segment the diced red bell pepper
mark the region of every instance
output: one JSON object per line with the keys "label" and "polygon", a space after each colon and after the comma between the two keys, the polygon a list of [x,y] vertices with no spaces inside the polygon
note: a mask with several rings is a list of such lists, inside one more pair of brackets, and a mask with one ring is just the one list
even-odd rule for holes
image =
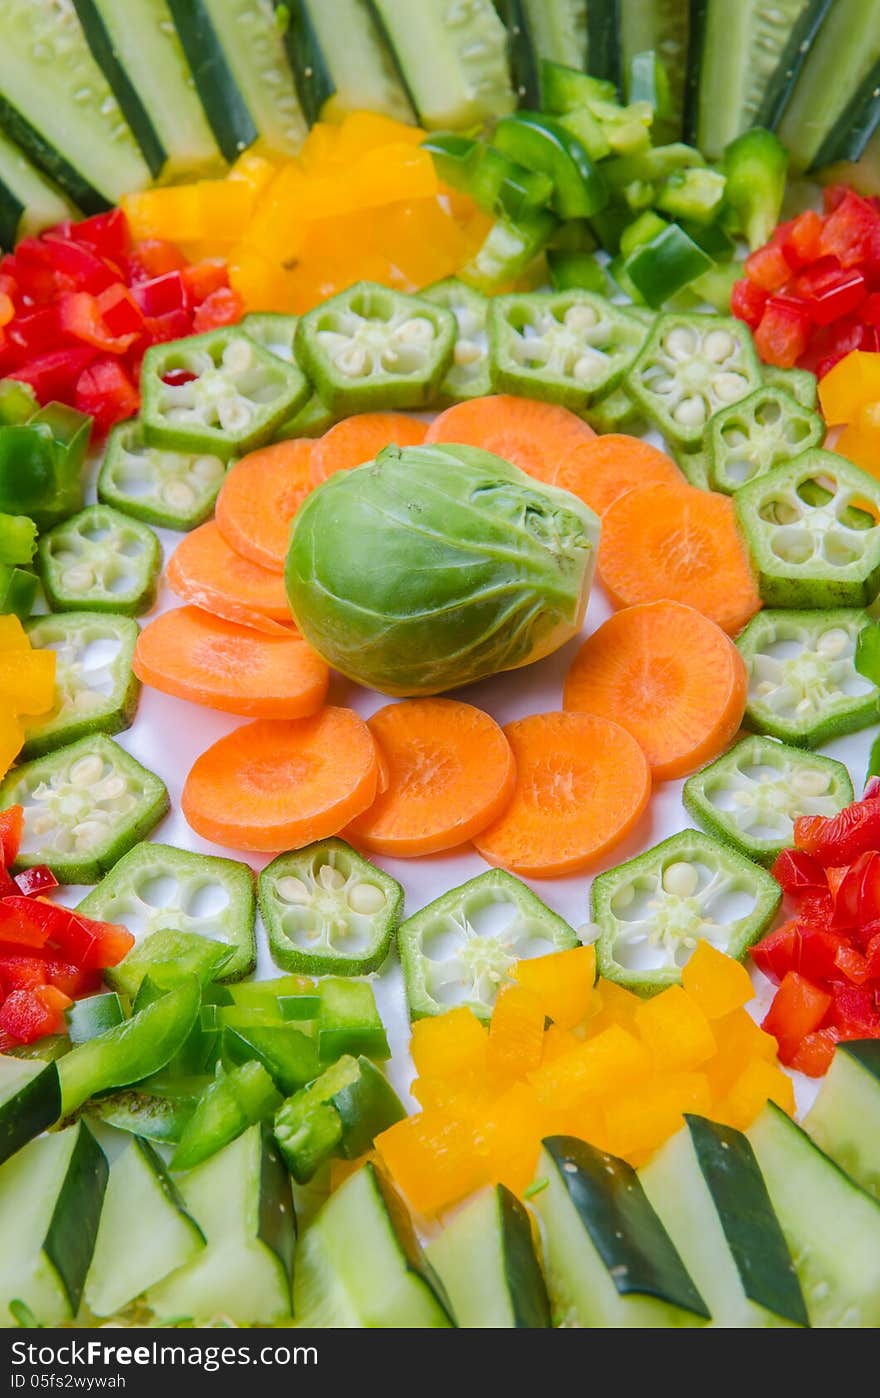
{"label": "diced red bell pepper", "polygon": [[57,303],[62,331],[69,336],[102,351],[117,354],[123,353],[135,340],[140,330],[139,326],[129,333],[118,335],[112,333],[102,314],[98,299],[88,292],[64,292],[59,298]]}
{"label": "diced red bell pepper", "polygon": [[22,805],[13,805],[0,813],[0,858],[5,865],[9,866],[14,862],[18,855],[23,834],[24,824],[24,811]]}
{"label": "diced red bell pepper", "polygon": [[145,316],[145,332],[147,339],[150,344],[167,342],[175,339],[184,337],[192,333],[192,318],[188,311],[176,310],[157,317]]}
{"label": "diced red bell pepper", "polygon": [[782,1062],[788,1064],[805,1036],[821,1026],[832,1004],[832,997],[799,973],[791,970],[786,974],[779,987],[761,1027],[775,1038],[779,1045],[779,1057]]}
{"label": "diced red bell pepper", "polygon": [[25,870],[14,878],[14,884],[20,893],[28,897],[34,897],[45,893],[58,885],[58,881],[47,866],[39,865]]}
{"label": "diced red bell pepper", "polygon": [[127,287],[119,282],[104,290],[97,299],[98,308],[110,334],[116,337],[135,336],[142,332],[144,320],[139,307]]}
{"label": "diced red bell pepper", "polygon": [[782,250],[789,265],[796,270],[813,262],[820,256],[820,238],[823,224],[822,219],[815,210],[809,210],[790,221],[786,226],[781,241]]}
{"label": "diced red bell pepper", "polygon": [[38,900],[19,895],[0,898],[0,942],[8,946],[38,948],[45,946],[49,938],[52,924],[44,911],[45,905]]}
{"label": "diced red bell pepper", "polygon": [[222,326],[236,323],[242,318],[245,309],[243,300],[237,291],[228,287],[221,287],[213,292],[196,308],[193,319],[193,330],[197,333],[208,331]]}
{"label": "diced red bell pepper", "polygon": [[135,938],[125,927],[114,924],[98,922],[91,919],[82,919],[93,938],[93,944],[89,952],[79,963],[85,969],[103,969],[117,965],[131,950],[135,943]]}
{"label": "diced red bell pepper", "polygon": [[18,989],[9,994],[0,1008],[0,1033],[6,1033],[19,1043],[31,1043],[58,1030],[59,1011],[56,1005],[46,999],[45,994],[47,987],[35,987],[31,989]]}
{"label": "diced red bell pepper", "polygon": [[17,989],[31,989],[36,986],[46,984],[48,979],[46,962],[41,958],[24,955],[6,955],[0,958],[0,988],[5,996]]}
{"label": "diced red bell pepper", "polygon": [[832,923],[835,928],[854,928],[880,919],[880,854],[868,851],[858,857],[843,873],[836,888]]}
{"label": "diced red bell pepper", "polygon": [[803,302],[790,297],[771,296],[767,302],[760,322],[754,336],[756,350],[763,361],[781,368],[794,367],[806,349],[809,340],[811,325],[810,316]]}
{"label": "diced red bell pepper", "polygon": [[90,346],[80,345],[64,348],[41,355],[13,369],[9,376],[31,385],[41,405],[55,400],[70,402],[79,379],[96,357],[97,351]]}
{"label": "diced red bell pepper", "polygon": [[826,216],[831,213],[839,206],[846,196],[849,191],[847,185],[828,185],[823,188],[823,209]]}
{"label": "diced red bell pepper", "polygon": [[65,1010],[73,1004],[72,998],[52,984],[36,988],[34,994],[55,1016],[55,1023],[50,1032],[56,1034],[66,1032]]}
{"label": "diced red bell pepper", "polygon": [[808,889],[817,889],[824,890],[827,886],[825,872],[820,865],[807,854],[795,849],[787,849],[782,851],[773,864],[771,872],[785,892],[789,894],[799,894]]}
{"label": "diced red bell pepper", "polygon": [[791,920],[769,933],[751,949],[750,955],[755,964],[769,979],[779,984],[790,971],[797,970],[800,962],[800,936],[796,920]]}
{"label": "diced red bell pepper", "polygon": [[127,254],[131,246],[131,236],[126,216],[121,209],[116,208],[79,221],[67,221],[48,230],[43,236],[47,238],[70,240],[85,244],[91,248],[101,257],[119,265]]}
{"label": "diced red bell pepper", "polygon": [[46,973],[48,981],[66,994],[75,999],[95,992],[100,988],[102,977],[100,969],[87,969],[59,960],[48,958],[46,962]]}
{"label": "diced red bell pepper", "polygon": [[212,292],[229,286],[227,266],[222,260],[210,259],[186,266],[181,274],[189,292],[191,303],[199,306]]}
{"label": "diced red bell pepper", "polygon": [[21,891],[18,886],[16,881],[11,875],[8,870],[4,865],[0,864],[0,897],[5,897],[19,893]]}
{"label": "diced red bell pepper", "polygon": [[795,821],[794,832],[795,847],[809,854],[824,867],[849,865],[865,852],[880,850],[880,797],[871,797],[850,804],[833,817],[811,816],[800,817]]}
{"label": "diced red bell pepper", "polygon": [[173,270],[149,280],[132,283],[131,294],[145,317],[160,317],[175,311],[190,311],[190,292],[181,270]]}
{"label": "diced red bell pepper", "polygon": [[878,222],[878,214],[867,201],[848,189],[840,201],[825,220],[820,237],[820,253],[835,256],[843,268],[855,267],[867,258],[871,248],[873,234]]}
{"label": "diced red bell pepper", "polygon": [[171,242],[159,239],[140,240],[134,243],[127,257],[125,270],[130,285],[136,282],[147,281],[173,271],[181,271],[186,265],[186,259],[179,249]]}
{"label": "diced red bell pepper", "polygon": [[755,285],[767,293],[773,293],[781,289],[791,277],[792,269],[787,260],[781,247],[771,243],[759,248],[748,256],[745,262],[746,277]]}
{"label": "diced red bell pepper", "polygon": [[800,943],[798,963],[795,969],[814,983],[826,985],[837,979],[841,974],[838,962],[838,955],[842,947],[841,939],[832,932],[815,927],[800,928]]}
{"label": "diced red bell pepper", "polygon": [[10,347],[19,350],[18,362],[26,362],[34,357],[57,348],[63,333],[58,301],[54,301],[19,314],[9,328],[8,333]]}
{"label": "diced red bell pepper", "polygon": [[838,1031],[830,1027],[807,1034],[792,1055],[789,1066],[795,1070],[811,1077],[823,1077],[830,1066],[839,1037]]}
{"label": "diced red bell pepper", "polygon": [[78,410],[93,417],[96,430],[104,434],[117,423],[133,416],[138,412],[140,400],[138,391],[122,364],[108,357],[101,357],[85,368],[76,381],[74,404]]}
{"label": "diced red bell pepper", "polygon": [[868,295],[864,274],[855,267],[848,271],[841,269],[835,258],[822,257],[797,277],[793,289],[796,296],[804,300],[809,314],[815,324],[824,326],[856,311],[866,299]]}
{"label": "diced red bell pepper", "polygon": [[832,1004],[828,1012],[828,1025],[837,1029],[841,1039],[852,1039],[880,1037],[880,1014],[873,991],[866,987],[839,984],[831,987]]}

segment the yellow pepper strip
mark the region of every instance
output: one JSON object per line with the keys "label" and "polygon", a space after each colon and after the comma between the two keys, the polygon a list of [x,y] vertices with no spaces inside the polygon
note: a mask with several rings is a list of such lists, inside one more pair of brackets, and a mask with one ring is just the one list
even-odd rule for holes
{"label": "yellow pepper strip", "polygon": [[11,706],[0,701],[0,776],[5,775],[21,750],[25,740],[25,734]]}
{"label": "yellow pepper strip", "polygon": [[18,651],[30,649],[30,642],[20,619],[14,614],[0,615],[0,651],[14,650]]}
{"label": "yellow pepper strip", "polygon": [[842,431],[833,450],[876,477],[880,477],[880,401],[867,404],[860,408],[855,417]]}
{"label": "yellow pepper strip", "polygon": [[53,650],[31,650],[0,653],[0,702],[8,706],[18,715],[35,716],[48,712],[53,706],[55,694],[56,655]]}
{"label": "yellow pepper strip", "polygon": [[880,399],[880,353],[857,351],[851,352],[841,360],[819,381],[818,390],[820,406],[827,424],[835,425],[853,422],[861,408]]}

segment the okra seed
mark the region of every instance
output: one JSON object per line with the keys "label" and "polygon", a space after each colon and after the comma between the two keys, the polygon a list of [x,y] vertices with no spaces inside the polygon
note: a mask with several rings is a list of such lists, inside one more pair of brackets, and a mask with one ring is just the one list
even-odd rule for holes
{"label": "okra seed", "polygon": [[111,800],[123,794],[126,788],[125,778],[118,773],[114,773],[105,778],[95,790],[94,794],[101,800]]}
{"label": "okra seed", "polygon": [[300,879],[294,876],[288,875],[278,880],[276,886],[276,892],[281,899],[286,902],[300,904],[307,904],[311,902],[312,895],[306,884]]}
{"label": "okra seed", "polygon": [[739,400],[747,391],[749,386],[747,381],[743,375],[731,372],[718,374],[713,381],[714,392],[721,401],[730,402]]}
{"label": "okra seed", "polygon": [[671,895],[686,898],[692,897],[697,890],[699,879],[696,869],[685,861],[679,861],[670,865],[664,870],[662,878],[662,885],[665,892]]}
{"label": "okra seed", "polygon": [[596,378],[597,365],[595,356],[583,355],[578,358],[573,367],[572,375],[579,383],[590,383]]}
{"label": "okra seed", "polygon": [[70,770],[69,778],[71,783],[76,786],[90,786],[100,780],[103,770],[103,764],[101,758],[96,755],[87,755],[77,760]]}
{"label": "okra seed", "polygon": [[195,492],[186,482],[172,480],[165,483],[160,493],[165,502],[174,509],[184,509],[191,508],[196,499]]}
{"label": "okra seed", "polygon": [[717,329],[709,332],[705,337],[703,343],[703,350],[706,357],[713,363],[721,363],[731,355],[736,347],[735,342],[730,333],[724,330]]}
{"label": "okra seed", "polygon": [[817,796],[824,795],[828,791],[831,779],[828,773],[817,769],[801,768],[793,773],[791,779],[791,785],[801,796]]}
{"label": "okra seed", "polygon": [[366,915],[372,915],[377,913],[384,907],[386,900],[385,894],[378,886],[368,883],[361,883],[354,886],[349,893],[348,898],[349,905],[354,912]]}
{"label": "okra seed", "polygon": [[249,425],[252,415],[252,406],[242,397],[222,401],[217,404],[217,416],[221,427],[224,431],[233,432],[240,431]]}
{"label": "okra seed", "polygon": [[483,352],[480,346],[471,340],[464,339],[457,342],[454,353],[454,362],[461,366],[468,366],[478,361],[482,356]]}
{"label": "okra seed", "polygon": [[86,591],[95,586],[95,576],[93,568],[86,563],[77,563],[69,567],[64,571],[63,578],[64,585],[72,591]]}
{"label": "okra seed", "polygon": [[317,880],[323,889],[334,891],[344,887],[345,879],[341,872],[328,864],[324,864],[318,869]]}
{"label": "okra seed", "polygon": [[108,833],[106,827],[97,821],[89,820],[81,823],[75,827],[73,831],[75,847],[80,850],[92,848],[99,839],[105,838]]}
{"label": "okra seed", "polygon": [[196,458],[191,465],[191,474],[201,481],[212,482],[224,476],[224,466],[219,457],[212,455],[204,455]]}
{"label": "okra seed", "polygon": [[680,359],[689,358],[694,352],[695,348],[693,332],[684,327],[676,327],[665,336],[663,343],[664,348],[673,358]]}
{"label": "okra seed", "polygon": [[224,349],[222,359],[224,368],[231,373],[242,373],[251,366],[254,356],[251,346],[246,339],[240,337],[232,340]]}
{"label": "okra seed", "polygon": [[568,329],[576,331],[581,331],[593,328],[597,324],[599,317],[594,307],[587,305],[577,305],[569,308],[563,318],[563,322]]}
{"label": "okra seed", "polygon": [[843,628],[831,628],[820,635],[817,640],[816,645],[817,650],[826,657],[835,658],[843,654],[849,646],[849,636]]}
{"label": "okra seed", "polygon": [[630,884],[622,886],[614,896],[614,906],[616,910],[621,910],[631,905],[635,897],[635,888]]}
{"label": "okra seed", "polygon": [[684,426],[697,426],[705,422],[706,416],[706,405],[701,397],[694,395],[683,400],[676,407],[673,412],[673,416],[676,421]]}
{"label": "okra seed", "polygon": [[352,344],[338,354],[335,360],[336,367],[347,376],[353,378],[360,377],[369,371],[368,357],[366,351],[360,346]]}
{"label": "okra seed", "polygon": [[403,323],[403,324],[393,331],[393,338],[401,343],[409,345],[419,344],[424,345],[434,338],[434,328],[432,323],[423,317],[415,317]]}

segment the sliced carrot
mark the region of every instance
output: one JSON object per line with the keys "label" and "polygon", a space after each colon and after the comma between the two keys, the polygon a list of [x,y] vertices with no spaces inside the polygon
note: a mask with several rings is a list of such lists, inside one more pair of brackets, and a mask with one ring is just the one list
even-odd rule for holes
{"label": "sliced carrot", "polygon": [[253,717],[289,719],[313,713],[324,703],[329,681],[329,667],[300,636],[270,636],[236,624],[190,605],[161,613],[140,632],[131,668],[143,683],[170,695],[226,712]]}
{"label": "sliced carrot", "polygon": [[226,542],[243,557],[274,572],[284,572],[291,523],[299,507],[311,488],[310,466],[313,444],[309,439],[292,439],[265,447],[244,457],[228,472],[216,501],[215,516],[217,525]]}
{"label": "sliced carrot", "polygon": [[437,416],[429,428],[425,439],[427,443],[461,443],[481,448],[507,460],[538,480],[551,483],[561,461],[578,445],[593,439],[595,434],[589,426],[572,412],[560,406],[510,395],[493,395],[456,404]]}
{"label": "sliced carrot", "polygon": [[209,521],[189,533],[177,546],[166,567],[166,580],[173,591],[184,600],[233,622],[275,635],[290,636],[292,619],[282,577],[242,557],[227,544],[214,521]]}
{"label": "sliced carrot", "polygon": [[582,645],[567,676],[564,689],[564,708],[614,719],[640,743],[656,780],[682,776],[722,753],[740,727],[747,697],[748,675],[744,661],[730,638],[714,623],[693,608],[677,602],[661,601],[628,607],[612,616]]}
{"label": "sliced carrot", "polygon": [[737,532],[733,503],[729,497],[688,486],[653,484],[630,490],[607,509],[603,516],[597,570],[605,588],[616,607],[668,598],[691,605],[732,634],[736,632],[760,609],[760,601],[745,550]]}
{"label": "sliced carrot", "polygon": [[403,701],[383,707],[367,723],[388,768],[388,786],[370,809],[349,827],[352,839],[374,852],[393,857],[411,857],[453,848],[473,838],[500,815],[512,797],[516,772],[510,746],[502,730],[489,715],[467,703],[440,698]]}
{"label": "sliced carrot", "polygon": [[686,485],[685,478],[668,455],[643,440],[623,434],[611,434],[594,437],[591,441],[579,443],[559,464],[551,483],[574,494],[600,515],[626,491],[646,484],[663,483],[674,485]]}
{"label": "sliced carrot", "polygon": [[181,803],[184,816],[194,831],[205,838],[231,848],[268,852],[297,848],[337,833],[372,803],[376,793],[377,767],[375,747],[368,727],[352,710],[330,706],[308,717],[283,721],[259,720],[241,727],[212,745],[196,760],[184,784]]}
{"label": "sliced carrot", "polygon": [[516,762],[517,778],[512,800],[500,818],[473,841],[486,861],[530,878],[552,877],[577,872],[589,866],[628,833],[645,809],[651,790],[650,770],[642,749],[624,728],[608,719],[573,713],[545,713],[514,721],[504,728]]}
{"label": "sliced carrot", "polygon": [[428,425],[418,419],[401,413],[389,412],[358,414],[343,420],[329,429],[314,444],[311,465],[311,479],[314,486],[338,471],[352,469],[373,459],[386,446],[392,444],[400,446],[418,446],[425,440]]}

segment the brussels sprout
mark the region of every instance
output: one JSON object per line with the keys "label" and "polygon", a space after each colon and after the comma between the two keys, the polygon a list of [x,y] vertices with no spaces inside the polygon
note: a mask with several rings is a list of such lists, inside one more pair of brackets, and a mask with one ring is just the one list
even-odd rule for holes
{"label": "brussels sprout", "polygon": [[536,481],[506,461],[477,448],[448,444],[408,448],[386,447],[373,462],[334,475],[308,496],[295,517],[286,569],[286,585],[294,617],[305,638],[343,675],[393,696],[433,694],[531,663],[551,653],[577,633],[582,623],[595,563],[600,523],[591,510],[571,494]]}

